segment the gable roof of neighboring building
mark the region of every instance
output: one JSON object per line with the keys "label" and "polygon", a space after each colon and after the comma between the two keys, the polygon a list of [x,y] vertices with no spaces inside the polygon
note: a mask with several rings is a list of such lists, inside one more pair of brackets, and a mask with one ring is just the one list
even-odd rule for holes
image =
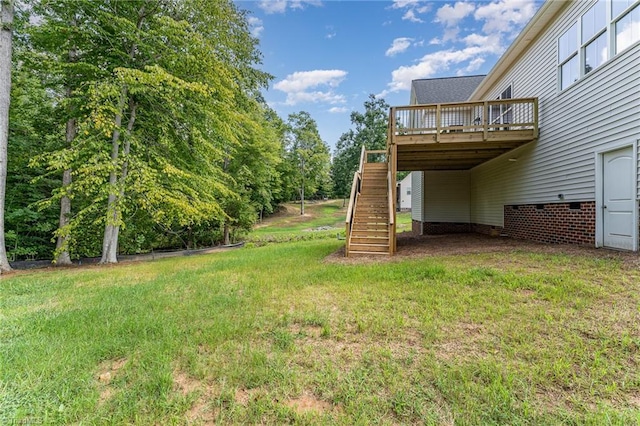
{"label": "gable roof of neighboring building", "polygon": [[477,75],[475,76],[453,77],[413,80],[411,91],[411,102],[417,104],[427,104],[457,102],[467,101],[485,77],[484,75]]}

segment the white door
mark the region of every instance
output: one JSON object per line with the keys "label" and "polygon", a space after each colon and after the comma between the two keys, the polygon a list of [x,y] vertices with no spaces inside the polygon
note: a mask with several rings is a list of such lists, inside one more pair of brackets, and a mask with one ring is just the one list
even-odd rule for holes
{"label": "white door", "polygon": [[635,194],[633,154],[632,148],[628,147],[603,154],[603,242],[605,247],[628,250],[634,250],[633,240],[635,233],[633,228],[634,220]]}

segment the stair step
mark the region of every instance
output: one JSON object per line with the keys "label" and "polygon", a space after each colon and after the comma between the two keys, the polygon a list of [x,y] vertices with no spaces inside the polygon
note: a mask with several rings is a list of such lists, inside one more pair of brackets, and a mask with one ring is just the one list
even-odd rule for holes
{"label": "stair step", "polygon": [[379,221],[388,222],[389,218],[389,215],[383,212],[372,212],[356,211],[353,221],[355,223],[363,220],[367,221],[370,220],[374,220]]}
{"label": "stair step", "polygon": [[379,206],[368,206],[362,205],[364,206],[360,206],[356,207],[356,212],[359,213],[370,213],[377,214],[381,213],[384,214],[388,214],[388,209],[385,205],[385,207]]}
{"label": "stair step", "polygon": [[377,214],[373,213],[356,213],[354,220],[355,223],[371,222],[371,221],[388,223],[390,217],[386,214],[380,213]]}
{"label": "stair step", "polygon": [[358,252],[387,252],[388,254],[389,248],[389,244],[366,244],[350,243],[350,251],[352,250]]}
{"label": "stair step", "polygon": [[350,249],[349,253],[349,257],[365,256],[369,256],[373,255],[378,256],[383,255],[389,255],[389,253],[387,252],[371,252],[355,251],[351,251]]}
{"label": "stair step", "polygon": [[388,246],[389,241],[388,237],[358,237],[352,236],[350,240],[351,244],[382,244]]}
{"label": "stair step", "polygon": [[369,236],[377,235],[378,236],[388,236],[388,226],[384,225],[379,226],[371,225],[364,226],[360,225],[361,226],[356,226],[352,227],[352,233],[351,231],[352,236],[364,237]]}

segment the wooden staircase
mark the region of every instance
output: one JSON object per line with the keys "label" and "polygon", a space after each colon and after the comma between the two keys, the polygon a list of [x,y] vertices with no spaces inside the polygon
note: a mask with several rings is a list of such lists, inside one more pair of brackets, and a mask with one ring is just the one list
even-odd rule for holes
{"label": "wooden staircase", "polygon": [[361,189],[356,201],[354,218],[349,243],[349,255],[388,255],[390,251],[389,245],[390,241],[388,196],[387,163],[365,163],[363,167]]}
{"label": "wooden staircase", "polygon": [[[395,168],[390,167],[391,150],[374,150],[368,151],[362,147],[359,169],[355,172],[352,186],[350,199],[346,217],[346,239],[345,256],[393,255],[396,249],[395,238]],[[370,154],[377,159],[386,158],[385,162],[368,162]]]}

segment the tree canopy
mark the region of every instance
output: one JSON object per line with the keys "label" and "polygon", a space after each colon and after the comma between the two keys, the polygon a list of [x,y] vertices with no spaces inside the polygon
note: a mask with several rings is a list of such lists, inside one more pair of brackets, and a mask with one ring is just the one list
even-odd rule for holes
{"label": "tree canopy", "polygon": [[388,126],[388,117],[389,105],[381,98],[377,98],[372,93],[364,103],[364,112],[352,111],[351,116],[352,129],[342,134],[336,145],[331,171],[334,193],[338,197],[349,197],[354,174],[358,168],[362,146],[369,150],[384,150],[386,145]]}
{"label": "tree canopy", "polygon": [[260,69],[261,57],[257,40],[250,33],[246,14],[231,1],[185,0],[32,0],[18,3],[19,32],[13,59],[14,80],[8,142],[12,170],[8,195],[7,235],[11,257],[53,257],[62,264],[72,257],[101,255],[104,263],[117,262],[117,254],[151,250],[160,247],[194,247],[233,240],[235,233],[249,230],[260,214],[273,212],[277,203],[297,197],[296,187],[310,195],[328,187],[328,149],[319,137],[315,121],[306,113],[293,114],[285,124],[260,96],[272,77]]}

